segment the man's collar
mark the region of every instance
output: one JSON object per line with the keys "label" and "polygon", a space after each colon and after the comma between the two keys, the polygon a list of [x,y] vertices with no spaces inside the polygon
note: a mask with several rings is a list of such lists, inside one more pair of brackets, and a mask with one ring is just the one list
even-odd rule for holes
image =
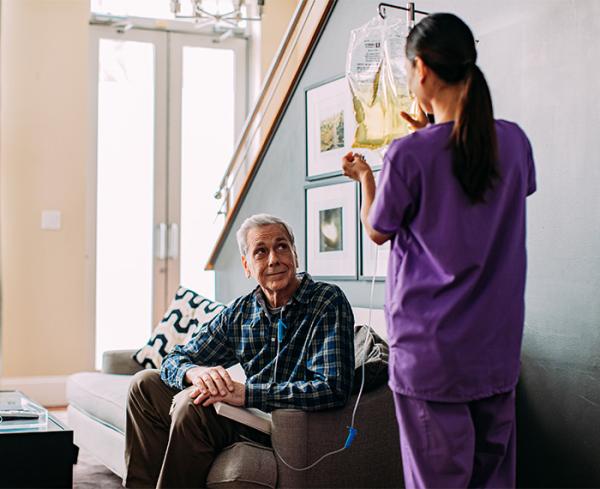
{"label": "man's collar", "polygon": [[299,286],[293,295],[293,299],[301,303],[305,304],[309,303],[310,297],[310,289],[313,282],[312,278],[308,272],[303,272],[297,275],[301,281]]}

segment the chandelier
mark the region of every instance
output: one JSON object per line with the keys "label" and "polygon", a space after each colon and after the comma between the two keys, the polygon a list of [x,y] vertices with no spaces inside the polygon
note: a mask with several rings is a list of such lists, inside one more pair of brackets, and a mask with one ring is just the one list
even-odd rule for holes
{"label": "chandelier", "polygon": [[[213,25],[220,30],[242,30],[246,21],[260,21],[262,18],[265,0],[256,0],[256,16],[249,15],[248,8],[249,0],[170,0],[170,8],[176,19],[190,19],[194,21],[197,28]],[[190,4],[186,10],[191,13],[187,14],[182,14],[182,3],[186,3]]]}

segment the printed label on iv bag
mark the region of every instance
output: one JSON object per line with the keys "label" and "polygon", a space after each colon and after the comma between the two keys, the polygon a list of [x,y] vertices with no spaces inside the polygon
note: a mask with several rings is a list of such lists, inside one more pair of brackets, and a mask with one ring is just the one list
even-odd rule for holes
{"label": "printed label on iv bag", "polygon": [[364,39],[362,43],[362,52],[353,58],[355,62],[352,66],[352,72],[358,75],[363,74],[367,74],[371,75],[375,73],[381,64],[382,52],[381,41],[372,39]]}

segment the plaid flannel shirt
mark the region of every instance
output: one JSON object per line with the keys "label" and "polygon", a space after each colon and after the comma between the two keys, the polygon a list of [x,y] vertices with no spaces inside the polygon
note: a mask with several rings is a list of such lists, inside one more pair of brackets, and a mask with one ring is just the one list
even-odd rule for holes
{"label": "plaid flannel shirt", "polygon": [[[187,344],[178,346],[163,360],[160,377],[167,385],[179,389],[186,388],[185,373],[196,365],[211,366],[221,365],[227,368],[239,362],[246,373],[246,406],[268,411],[278,408],[297,408],[310,411],[343,406],[350,396],[354,372],[354,317],[349,303],[339,287],[321,282],[315,282],[308,273],[300,275],[301,283],[290,302],[273,318],[269,313],[259,286],[251,293],[237,299],[219,315],[203,325]],[[277,352],[277,324],[280,317],[287,327],[281,344],[276,374],[274,371]]]}

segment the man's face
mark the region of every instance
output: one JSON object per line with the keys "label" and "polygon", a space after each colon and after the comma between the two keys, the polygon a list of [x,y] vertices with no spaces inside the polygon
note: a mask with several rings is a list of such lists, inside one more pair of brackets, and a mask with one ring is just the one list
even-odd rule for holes
{"label": "man's face", "polygon": [[242,257],[242,261],[247,277],[253,277],[263,289],[275,292],[284,290],[293,284],[297,266],[297,259],[288,235],[283,226],[278,224],[263,225],[250,229],[247,235],[247,255]]}

